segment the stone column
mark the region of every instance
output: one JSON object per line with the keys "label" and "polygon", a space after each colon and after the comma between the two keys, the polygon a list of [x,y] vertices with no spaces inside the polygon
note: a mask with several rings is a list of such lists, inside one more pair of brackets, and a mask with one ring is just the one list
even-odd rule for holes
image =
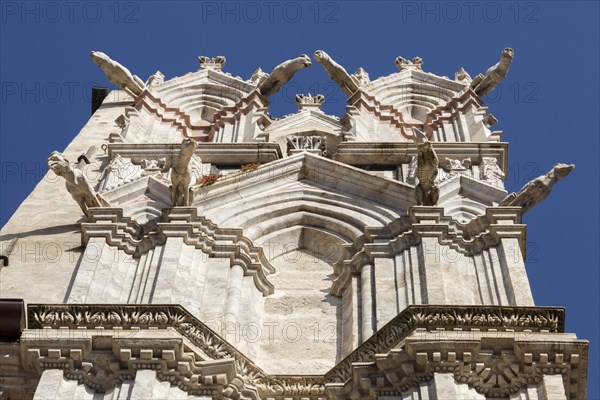
{"label": "stone column", "polygon": [[[423,237],[421,245],[422,255],[422,263],[419,259],[419,267],[425,268],[426,302],[428,304],[447,304],[446,296],[444,288],[444,278],[442,261],[441,256],[441,248],[437,237]],[[452,282],[454,285],[456,282]]]}
{"label": "stone column", "polygon": [[565,392],[563,380],[562,375],[558,374],[554,374],[550,375],[543,375],[543,380],[540,384],[539,389],[540,400],[566,400],[567,398]]}
{"label": "stone column", "polygon": [[233,344],[239,341],[239,330],[237,326],[239,314],[242,288],[242,283],[244,275],[244,271],[242,267],[238,265],[231,266],[227,287],[225,307],[223,332],[224,338]]}
{"label": "stone column", "polygon": [[510,305],[521,306],[534,306],[534,302],[525,267],[524,260],[519,241],[515,238],[502,238],[499,248],[499,254],[501,269],[502,267],[504,285],[510,301]]}
{"label": "stone column", "polygon": [[50,369],[44,371],[37,386],[34,396],[33,400],[43,400],[60,399],[60,387],[63,380],[63,371],[59,369]]}
{"label": "stone column", "polygon": [[361,304],[362,326],[362,343],[371,336],[374,334],[374,322],[375,318],[373,310],[373,278],[372,280],[373,269],[373,265],[364,265],[361,269]]}
{"label": "stone column", "polygon": [[380,329],[398,314],[398,295],[396,286],[395,265],[395,258],[374,258],[374,281],[376,305],[376,330]]}

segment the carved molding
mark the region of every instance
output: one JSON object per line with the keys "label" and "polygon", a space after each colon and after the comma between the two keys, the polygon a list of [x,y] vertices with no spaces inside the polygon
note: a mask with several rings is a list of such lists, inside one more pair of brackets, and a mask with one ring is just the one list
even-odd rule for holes
{"label": "carved molding", "polygon": [[[414,124],[409,124],[405,122],[402,113],[393,106],[381,102],[361,89],[359,89],[347,99],[348,107],[360,111],[364,108],[368,112],[377,117],[380,121],[389,123],[398,129],[402,136],[407,140],[412,140],[412,133],[408,129]],[[341,123],[347,123],[349,119],[347,115],[341,119]],[[345,126],[350,130],[351,126]]]}
{"label": "carved molding", "polygon": [[307,151],[310,152],[325,156],[327,155],[327,139],[323,136],[287,136],[287,146],[289,155],[298,153],[299,152]]}
{"label": "carved molding", "polygon": [[[328,392],[340,399],[348,398],[348,393],[359,393],[365,398],[376,398],[380,396],[402,396],[403,392],[418,388],[422,383],[434,380],[434,373],[451,373],[456,383],[464,383],[489,398],[507,398],[531,385],[542,384],[544,374],[559,374],[563,376],[567,397],[575,399],[586,398],[585,378],[579,370],[587,364],[587,343],[565,335],[553,339],[554,346],[549,346],[547,335],[542,328],[540,332],[491,328],[486,331],[476,330],[465,332],[460,329],[451,331],[446,329],[436,330],[419,329],[406,338],[400,347],[374,356],[372,361],[352,364],[352,379],[342,383],[326,384]],[[486,321],[494,323],[503,316],[492,314]]]}
{"label": "carved molding", "polygon": [[[235,165],[257,163],[265,164],[282,158],[281,149],[277,144],[271,143],[199,143],[195,150],[195,154],[202,162],[207,163],[223,165]],[[108,145],[107,151],[110,159],[114,159],[118,156],[131,159],[133,163],[140,163],[145,159],[149,160],[160,159],[166,159],[165,168],[169,168],[177,154],[179,150],[179,145],[172,143],[147,143],[143,144],[123,143],[113,143]]]}
{"label": "carved molding", "polygon": [[158,245],[162,245],[166,243],[168,237],[181,237],[186,244],[201,250],[210,257],[223,258],[229,258],[231,266],[238,265],[242,267],[246,276],[252,276],[256,287],[266,295],[271,294],[274,289],[272,285],[265,276],[276,271],[265,255],[262,248],[255,246],[250,239],[244,236],[241,229],[225,228],[220,228],[204,217],[198,216],[196,208],[179,207],[164,210],[161,221],[156,223],[155,231],[144,232],[144,228],[130,218],[123,216],[121,209],[109,208],[93,209],[90,223],[81,223],[82,242],[85,246],[91,237],[99,237],[104,238],[109,246],[114,246],[128,254],[137,257]]}
{"label": "carved molding", "polygon": [[[75,379],[95,390],[103,392],[125,379],[133,379],[136,368],[155,369],[159,379],[169,381],[191,394],[219,394],[228,398],[235,394],[235,398],[246,399],[275,398],[279,399],[300,395],[305,398],[316,399],[325,397],[323,376],[273,376],[266,373],[235,348],[179,305],[49,305],[29,304],[28,309],[28,329],[59,328],[95,330],[108,336],[111,329],[118,332],[115,337],[127,338],[128,331],[172,328],[198,348],[211,360],[221,360],[220,367],[215,369],[215,361],[206,364],[213,373],[209,374],[202,370],[203,365],[191,352],[179,351],[174,347],[173,340],[142,340],[129,341],[127,350],[114,345],[119,350],[118,354],[99,360],[88,352],[81,363],[72,359],[82,358],[84,343],[76,344],[71,352],[47,351],[61,346],[51,335],[45,335],[49,343],[29,345],[30,365],[40,373],[43,369],[55,368],[64,369],[66,379]],[[65,346],[72,346],[75,342],[72,336],[67,335]],[[127,368],[119,368],[119,362],[126,362]],[[99,371],[104,380],[100,381],[95,377]],[[152,350],[152,345],[165,347]]]}
{"label": "carved molding", "polygon": [[[174,351],[171,344],[160,343],[161,349],[141,352],[147,344],[142,340],[128,343],[125,349],[118,348],[120,359],[105,358],[101,360],[75,351],[68,355],[60,350],[48,351],[60,347],[52,335],[46,334],[40,338],[30,353],[32,364],[39,372],[46,368],[59,368],[68,370],[67,378],[81,380],[89,386],[105,390],[121,379],[130,379],[135,368],[157,369],[159,379],[169,380],[184,390],[196,393],[209,389],[213,390],[216,382],[224,395],[253,392],[260,397],[239,397],[244,398],[281,398],[297,396],[313,399],[326,397],[325,386],[335,387],[351,379],[355,363],[375,363],[378,359],[377,354],[387,354],[416,330],[456,332],[456,328],[463,331],[484,332],[564,332],[564,308],[467,306],[409,306],[323,376],[277,376],[268,374],[179,305],[52,305],[30,304],[28,308],[28,329],[52,328],[62,332],[69,330],[99,330],[106,336],[110,330],[121,332],[118,336],[124,340],[130,331],[172,328],[213,360],[222,360],[220,373],[209,379],[190,378],[203,366],[187,353]],[[433,353],[426,363],[435,370],[441,359]],[[127,368],[115,369],[116,365],[110,363],[127,361]],[[467,374],[467,383],[477,386],[476,377]],[[464,351],[459,361],[475,363],[478,359],[465,360]],[[66,334],[70,347],[77,341]],[[526,349],[523,357],[527,357],[533,350]],[[177,369],[170,368],[176,361]],[[435,345],[431,351],[440,351]],[[476,362],[474,371],[480,370]],[[544,368],[554,368],[549,364]]]}
{"label": "carved molding", "polygon": [[349,283],[353,273],[357,273],[363,265],[371,263],[374,258],[390,258],[414,246],[419,245],[423,237],[436,237],[440,245],[445,245],[461,254],[472,256],[499,244],[502,238],[514,238],[518,240],[520,249],[525,259],[526,255],[526,225],[521,224],[521,213],[519,207],[495,207],[487,208],[485,215],[476,217],[467,224],[461,224],[450,217],[444,215],[444,209],[436,207],[415,206],[410,208],[407,216],[400,217],[384,228],[365,228],[366,241],[361,248],[357,249],[349,259],[338,262],[336,266],[337,277],[332,284],[331,293],[339,297]]}

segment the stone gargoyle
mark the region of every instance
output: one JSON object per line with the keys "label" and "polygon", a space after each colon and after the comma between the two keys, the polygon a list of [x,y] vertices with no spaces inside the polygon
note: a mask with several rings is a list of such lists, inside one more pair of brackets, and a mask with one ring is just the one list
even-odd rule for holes
{"label": "stone gargoyle", "polygon": [[345,69],[345,68],[333,60],[327,53],[322,50],[317,50],[314,54],[315,60],[322,65],[333,81],[334,81],[339,85],[343,92],[350,96],[351,95],[356,92],[361,84],[359,80],[354,76],[349,74]]}
{"label": "stone gargoyle", "polygon": [[473,89],[478,96],[482,97],[494,90],[495,87],[505,78],[514,56],[514,50],[511,48],[506,48],[502,51],[500,61],[486,71],[485,75],[481,74],[477,75],[472,81],[470,85],[471,89]]}
{"label": "stone gargoyle", "polygon": [[118,87],[128,92],[132,95],[136,96],[140,95],[146,86],[140,78],[133,74],[125,67],[104,53],[97,51],[92,51],[90,55],[93,60],[103,71],[106,75],[109,81]]}
{"label": "stone gargoyle", "polygon": [[310,59],[306,54],[302,54],[301,56],[284,62],[275,67],[271,74],[259,84],[258,89],[262,95],[268,97],[277,93],[280,88],[291,79],[296,72],[305,68],[311,67],[312,63]]}
{"label": "stone gargoyle", "polygon": [[436,153],[426,135],[416,128],[412,128],[414,141],[417,146],[417,157],[416,176],[419,182],[415,189],[415,195],[418,205],[433,206],[437,204],[439,197],[439,189],[435,182],[438,173],[439,161]]}
{"label": "stone gargoyle", "polygon": [[519,192],[510,194],[500,201],[499,206],[515,206],[522,207],[522,213],[526,213],[534,206],[548,197],[554,184],[568,175],[574,168],[575,164],[568,164],[558,163],[546,174],[538,177],[532,180],[523,186]]}
{"label": "stone gargoyle", "polygon": [[109,205],[102,197],[98,195],[90,184],[85,178],[83,171],[79,168],[71,165],[64,155],[57,151],[53,151],[48,158],[48,166],[55,174],[64,178],[66,183],[66,188],[86,216],[90,217],[90,208],[95,207],[108,207]]}
{"label": "stone gargoyle", "polygon": [[192,174],[189,167],[191,159],[197,146],[197,141],[188,138],[183,140],[178,157],[172,168],[171,175],[171,185],[170,189],[171,195],[171,202],[173,207],[181,207],[190,206],[192,199],[190,186],[192,182]]}

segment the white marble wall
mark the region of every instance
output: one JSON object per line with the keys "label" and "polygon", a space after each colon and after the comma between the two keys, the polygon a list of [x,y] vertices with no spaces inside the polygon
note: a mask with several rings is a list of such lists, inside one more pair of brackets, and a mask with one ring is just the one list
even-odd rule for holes
{"label": "white marble wall", "polygon": [[77,380],[68,380],[64,379],[62,370],[56,369],[50,369],[43,372],[34,396],[33,400],[145,400],[150,399],[173,400],[210,400],[212,396],[201,396],[191,395],[175,386],[171,386],[170,382],[162,382],[157,379],[155,370],[138,370],[133,381],[124,381],[105,393],[96,393],[83,384],[78,384]]}
{"label": "white marble wall", "polygon": [[[209,327],[229,340],[241,351],[251,357],[256,356],[258,346],[255,340],[245,340],[241,328],[252,329],[252,324],[260,321],[263,301],[262,292],[256,287],[252,276],[245,276],[242,268],[237,265],[230,266],[230,259],[210,257],[201,250],[185,244],[182,238],[174,237],[168,239],[164,246],[158,246],[136,258],[112,246],[107,245],[104,238],[90,238],[85,252],[80,259],[77,272],[68,299],[68,303],[167,304],[180,304]],[[253,337],[248,330],[247,337]]]}

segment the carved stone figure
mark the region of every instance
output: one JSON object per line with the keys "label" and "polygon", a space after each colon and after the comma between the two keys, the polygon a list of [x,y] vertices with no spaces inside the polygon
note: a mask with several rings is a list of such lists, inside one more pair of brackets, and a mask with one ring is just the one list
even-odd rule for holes
{"label": "carved stone figure", "polygon": [[534,206],[548,197],[554,184],[568,175],[574,168],[575,164],[568,164],[558,163],[546,174],[538,177],[525,184],[519,192],[508,195],[499,203],[499,206],[516,206],[521,207],[524,214]]}
{"label": "carved stone figure", "polygon": [[439,189],[435,183],[438,172],[439,161],[437,155],[425,134],[416,128],[412,128],[414,141],[417,145],[417,165],[416,174],[419,182],[415,189],[415,194],[418,205],[435,206],[439,198]]}
{"label": "carved stone figure", "polygon": [[109,206],[104,199],[97,195],[90,183],[86,180],[82,170],[71,165],[64,155],[57,151],[53,151],[48,158],[48,166],[55,174],[64,178],[66,183],[66,188],[73,198],[78,204],[85,215],[89,217],[89,208],[94,207],[98,207]]}
{"label": "carved stone figure", "polygon": [[192,180],[192,174],[189,167],[190,161],[193,155],[197,145],[196,141],[192,139],[184,139],[177,159],[172,168],[171,177],[171,202],[173,207],[189,206],[191,204],[190,187]]}
{"label": "carved stone figure", "polygon": [[422,69],[422,67],[423,61],[421,57],[415,57],[411,60],[410,61],[400,56],[398,56],[395,61],[396,66],[400,69],[400,71],[407,69],[423,70]]}
{"label": "carved stone figure", "polygon": [[145,85],[149,87],[155,86],[160,84],[164,82],[165,75],[158,71],[157,72],[150,76],[146,82]]}
{"label": "carved stone figure", "polygon": [[503,187],[503,181],[505,177],[504,173],[498,165],[496,158],[492,157],[482,157],[481,172],[481,179],[485,182],[498,187]]}
{"label": "carved stone figure", "polygon": [[299,152],[306,151],[323,155],[326,155],[327,151],[327,145],[326,138],[321,136],[298,136],[294,135],[292,136],[288,136],[287,139],[288,154],[294,154]]}
{"label": "carved stone figure", "polygon": [[141,165],[144,170],[148,172],[151,171],[159,171],[164,167],[166,163],[166,159],[164,158],[160,158],[162,159],[145,159],[141,160]]}
{"label": "carved stone figure", "polygon": [[140,177],[142,171],[139,165],[133,164],[130,158],[124,158],[117,154],[105,169],[102,177],[98,186],[98,192],[104,192],[110,190],[137,179]]}
{"label": "carved stone figure", "polygon": [[446,158],[446,162],[442,167],[445,173],[440,181],[445,181],[453,178],[457,176],[470,176],[471,160],[468,158],[461,160],[456,159]]}
{"label": "carved stone figure", "polygon": [[209,69],[217,71],[221,71],[225,64],[226,60],[225,56],[219,56],[211,58],[206,56],[199,56],[198,59],[201,69]]}
{"label": "carved stone figure", "polygon": [[468,84],[472,82],[472,79],[468,72],[462,67],[454,74],[455,78],[455,81],[462,83]]}
{"label": "carved stone figure", "polygon": [[487,70],[485,76],[481,74],[477,75],[472,81],[470,86],[478,96],[484,96],[492,91],[505,77],[507,73],[514,56],[514,50],[511,48],[505,48],[502,52],[500,61],[496,64]]}
{"label": "carved stone figure", "polygon": [[125,67],[116,61],[112,59],[104,53],[96,51],[92,51],[90,55],[93,60],[105,73],[109,81],[124,90],[128,91],[135,96],[139,95],[145,88],[145,84],[140,78],[133,74]]}
{"label": "carved stone figure", "polygon": [[286,83],[290,80],[297,71],[306,68],[311,67],[312,64],[310,58],[305,54],[303,54],[296,58],[286,61],[275,67],[271,74],[259,86],[259,90],[261,94],[267,97],[274,94]]}
{"label": "carved stone figure", "polygon": [[349,74],[343,67],[332,59],[327,53],[322,50],[318,50],[313,54],[317,62],[322,65],[333,81],[335,81],[346,94],[350,96],[357,91],[360,85],[358,78]]}

